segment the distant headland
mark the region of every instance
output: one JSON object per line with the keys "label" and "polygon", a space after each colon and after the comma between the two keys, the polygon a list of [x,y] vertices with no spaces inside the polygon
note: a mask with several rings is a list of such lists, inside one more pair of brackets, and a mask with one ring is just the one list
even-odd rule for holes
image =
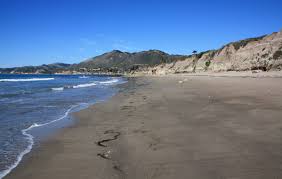
{"label": "distant headland", "polygon": [[180,73],[210,72],[233,71],[280,71],[282,68],[282,31],[281,31],[270,34],[254,38],[250,38],[230,43],[219,49],[202,52],[193,51],[193,55],[174,55],[168,54],[159,50],[151,50],[132,53],[116,50],[88,59],[77,64],[69,64],[59,63],[37,66],[29,66],[9,68],[0,68],[0,73],[5,74],[122,74],[141,74],[152,75],[156,74],[160,75]]}

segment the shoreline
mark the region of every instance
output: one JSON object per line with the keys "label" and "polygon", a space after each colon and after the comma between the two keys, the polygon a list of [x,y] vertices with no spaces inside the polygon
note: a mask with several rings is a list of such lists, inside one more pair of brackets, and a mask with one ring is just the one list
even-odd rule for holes
{"label": "shoreline", "polygon": [[[108,101],[96,104],[74,114],[76,122],[74,125],[59,131],[57,135],[45,142],[16,168],[5,178],[118,178],[185,178],[189,177],[200,178],[216,178],[221,177],[230,178],[234,177],[241,178],[268,178],[282,176],[281,171],[278,166],[282,164],[282,155],[280,151],[282,133],[279,129],[282,124],[279,119],[281,115],[282,97],[280,91],[282,82],[280,78],[212,78],[205,76],[181,76],[173,75],[164,77],[140,77],[130,79],[123,92],[117,94]],[[236,165],[240,160],[240,166]]]}
{"label": "shoreline", "polygon": [[65,75],[67,76],[78,75],[76,76],[83,75],[93,75],[102,76],[123,77],[145,77],[143,76],[150,77],[156,77],[177,76],[199,76],[220,77],[244,77],[265,78],[274,78],[278,77],[278,78],[282,77],[282,72],[281,70],[275,71],[270,71],[252,70],[249,70],[245,71],[221,71],[217,72],[213,71],[188,73],[176,73],[156,74],[151,74],[143,73],[143,71],[131,74],[125,73],[127,74],[121,74],[93,73],[88,73],[68,74],[38,74],[34,73],[20,74],[14,74],[8,73],[6,74],[2,73],[2,75],[47,75],[45,76],[52,75],[56,75],[61,76]]}
{"label": "shoreline", "polygon": [[[109,95],[102,100],[103,101],[99,100],[93,103],[94,102],[88,103],[90,104],[84,105],[87,103],[75,104],[71,105],[64,113],[62,116],[58,116],[52,120],[48,122],[42,123],[34,123],[31,125],[21,130],[22,135],[24,136],[27,141],[28,145],[21,151],[14,162],[6,169],[1,171],[0,174],[0,178],[6,178],[6,176],[10,174],[15,168],[25,160],[29,158],[29,156],[32,156],[32,153],[37,150],[41,143],[49,140],[50,136],[55,136],[58,131],[63,130],[69,126],[72,126],[74,122],[73,115],[75,113],[85,109],[97,103],[102,102],[108,100],[113,96]],[[109,81],[103,81],[100,83],[104,84],[107,84],[115,82],[117,82],[116,81]],[[43,133],[38,131],[39,130],[44,131],[45,134],[41,134]],[[124,82],[121,83],[116,85],[118,86],[122,85]],[[36,80],[38,79],[36,78],[32,78]],[[117,90],[119,89],[116,86]],[[47,125],[47,130],[46,128]]]}
{"label": "shoreline", "polygon": [[204,72],[186,73],[179,73],[171,74],[173,73],[163,74],[154,74],[156,75],[148,74],[138,74],[138,73],[128,76],[136,77],[140,77],[144,76],[151,77],[161,77],[176,76],[174,77],[181,76],[188,76],[186,77],[192,76],[199,77],[203,76],[210,77],[234,77],[253,78],[282,78],[282,71],[271,71],[267,72],[259,71],[224,71],[220,72]]}
{"label": "shoreline", "polygon": [[[73,113],[72,110],[80,105],[73,105],[66,111],[64,115],[58,118],[48,122],[40,124],[35,123],[26,128],[21,130],[23,136],[24,135],[25,136],[29,144],[28,145],[17,157],[17,159],[8,169],[1,171],[1,173],[0,178],[4,178],[11,173],[14,169],[18,167],[19,163],[20,165],[24,159],[30,155],[32,155],[33,150],[37,150],[35,149],[39,146],[36,146],[36,142],[37,143],[41,144],[39,143],[43,142],[51,136],[56,135],[49,132],[43,137],[37,140],[35,140],[35,136],[32,134],[27,132],[38,127],[48,126],[55,123],[60,122],[63,120],[67,119],[69,117],[71,120],[71,116],[68,115],[71,115]],[[64,128],[65,127],[69,126],[71,122],[69,121],[65,121],[63,125],[59,127],[58,129],[53,128],[50,130],[55,130],[51,132],[53,132]]]}
{"label": "shoreline", "polygon": [[[124,77],[122,78],[127,78],[128,82],[120,84],[117,85],[117,91],[115,95],[104,101],[101,101],[97,103],[91,105],[86,108],[81,109],[81,110],[69,113],[70,114],[73,121],[71,125],[68,125],[63,127],[59,129],[54,133],[50,134],[41,141],[39,142],[39,146],[35,146],[28,152],[24,154],[19,162],[17,162],[16,166],[11,169],[8,173],[4,175],[3,179],[10,178],[15,178],[14,173],[17,177],[18,170],[19,171],[25,170],[26,165],[28,165],[33,162],[34,158],[37,158],[34,156],[40,156],[46,146],[53,148],[54,141],[57,137],[61,135],[66,131],[71,130],[76,127],[76,126],[81,124],[80,117],[79,117],[81,112],[82,114],[84,110],[85,111],[89,110],[97,105],[101,103],[106,103],[113,98],[117,97],[120,93],[122,93],[127,90],[130,90],[130,87],[124,87],[128,85],[126,84],[135,80],[128,80],[128,77]],[[50,176],[46,176],[47,179]],[[56,119],[54,122],[57,121]],[[31,125],[29,128],[32,127]],[[30,177],[32,176],[27,176]]]}

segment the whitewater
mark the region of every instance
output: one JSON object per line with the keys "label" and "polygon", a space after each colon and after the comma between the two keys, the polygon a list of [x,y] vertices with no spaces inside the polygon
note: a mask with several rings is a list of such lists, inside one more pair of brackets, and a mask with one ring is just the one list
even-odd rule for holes
{"label": "whitewater", "polygon": [[103,101],[108,99],[118,91],[117,85],[127,81],[120,77],[98,76],[89,75],[85,76],[75,75],[0,75],[0,128],[1,132],[0,137],[0,179],[9,174],[21,161],[24,156],[32,151],[32,148],[41,141],[36,138],[36,129],[47,130],[48,134],[49,127],[45,126],[54,126],[58,123],[67,125],[68,121],[72,120],[71,113],[87,107],[99,101]]}

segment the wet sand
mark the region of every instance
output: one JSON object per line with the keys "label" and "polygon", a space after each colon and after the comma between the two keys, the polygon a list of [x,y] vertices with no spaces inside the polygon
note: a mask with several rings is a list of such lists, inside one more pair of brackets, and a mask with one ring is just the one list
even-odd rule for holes
{"label": "wet sand", "polygon": [[159,77],[141,77],[131,79],[124,90],[107,102],[101,103],[74,114],[76,118],[76,124],[61,131],[49,140],[42,143],[40,147],[27,156],[22,163],[5,178],[15,179],[45,179],[49,178],[72,179],[84,178],[99,179],[126,178],[131,179],[167,178],[188,179],[274,179],[282,177],[282,78],[259,78],[188,76],[183,75],[179,76]]}

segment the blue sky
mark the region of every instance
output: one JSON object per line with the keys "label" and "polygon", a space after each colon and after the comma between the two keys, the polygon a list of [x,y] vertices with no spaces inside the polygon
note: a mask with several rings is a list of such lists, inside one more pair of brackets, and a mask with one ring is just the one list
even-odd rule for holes
{"label": "blue sky", "polygon": [[218,48],[231,41],[268,34],[282,29],[282,0],[238,0],[234,1],[222,0],[199,0],[195,1],[175,0],[168,1],[164,0],[98,0],[0,0],[0,67],[7,67],[45,64],[57,62],[76,63],[86,59],[114,49],[131,52],[152,49],[157,49],[174,54],[190,54],[194,49],[200,51]]}

